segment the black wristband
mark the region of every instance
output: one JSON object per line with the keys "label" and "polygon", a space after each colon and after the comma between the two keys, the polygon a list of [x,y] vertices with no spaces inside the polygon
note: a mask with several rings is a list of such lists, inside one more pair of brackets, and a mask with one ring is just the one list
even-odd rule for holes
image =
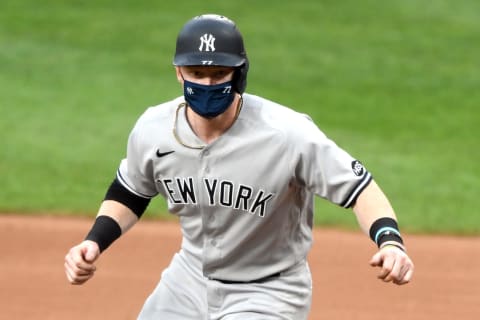
{"label": "black wristband", "polygon": [[110,246],[115,240],[121,236],[122,232],[121,228],[115,220],[109,216],[103,215],[99,215],[96,219],[90,231],[86,236],[85,240],[90,240],[96,242],[100,248],[100,252],[102,252]]}
{"label": "black wristband", "polygon": [[369,230],[370,238],[376,243],[378,247],[381,247],[382,243],[389,242],[393,242],[391,241],[397,242],[403,245],[403,241],[399,230],[397,222],[393,219],[389,217],[380,218],[373,223]]}

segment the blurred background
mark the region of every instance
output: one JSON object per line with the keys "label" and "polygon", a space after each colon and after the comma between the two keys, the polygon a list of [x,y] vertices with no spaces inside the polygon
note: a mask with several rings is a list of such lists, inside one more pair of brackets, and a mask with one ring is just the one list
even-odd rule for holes
{"label": "blurred background", "polygon": [[[202,13],[218,13],[233,19],[243,34],[250,62],[247,92],[265,97],[310,115],[321,129],[341,146],[364,163],[384,190],[395,208],[403,230],[419,233],[480,234],[478,195],[480,188],[479,160],[480,90],[480,2],[473,0],[404,0],[326,1],[310,0],[288,1],[195,1],[101,0],[91,1],[43,0],[1,0],[0,6],[0,212],[5,213],[94,216],[125,152],[127,137],[136,120],[147,108],[183,94],[175,76],[172,62],[177,32],[188,19]],[[317,225],[357,228],[355,218],[350,212],[318,199],[316,217]],[[144,219],[169,219],[164,201],[155,198]]]}

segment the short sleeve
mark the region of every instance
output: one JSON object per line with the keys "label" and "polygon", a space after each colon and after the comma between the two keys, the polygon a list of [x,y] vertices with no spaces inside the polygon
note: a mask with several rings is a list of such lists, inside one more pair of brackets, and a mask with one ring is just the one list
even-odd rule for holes
{"label": "short sleeve", "polygon": [[295,169],[296,179],[311,192],[340,206],[347,208],[352,207],[358,196],[365,187],[370,183],[372,176],[360,162],[349,154],[321,132],[312,121],[306,121],[302,129],[302,133],[303,139],[299,138],[299,142],[295,143]]}
{"label": "short sleeve", "polygon": [[153,165],[152,156],[153,152],[145,142],[147,140],[142,135],[137,125],[132,131],[129,136],[127,150],[127,157],[121,161],[117,174],[117,178],[123,186],[131,192],[139,196],[146,198],[153,198],[158,192],[156,188],[153,170]]}

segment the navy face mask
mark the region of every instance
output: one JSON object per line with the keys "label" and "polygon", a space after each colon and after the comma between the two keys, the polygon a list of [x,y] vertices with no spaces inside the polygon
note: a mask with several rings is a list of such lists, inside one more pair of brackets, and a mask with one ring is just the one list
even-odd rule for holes
{"label": "navy face mask", "polygon": [[223,113],[232,104],[234,97],[234,92],[232,89],[232,81],[228,81],[220,84],[212,85],[204,85],[191,82],[184,80],[184,96],[187,103],[193,110],[196,113],[205,118],[213,118]]}

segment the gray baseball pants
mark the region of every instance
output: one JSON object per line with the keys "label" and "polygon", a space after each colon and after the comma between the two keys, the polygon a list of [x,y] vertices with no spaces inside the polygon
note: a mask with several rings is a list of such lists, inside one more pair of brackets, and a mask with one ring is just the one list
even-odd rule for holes
{"label": "gray baseball pants", "polygon": [[202,272],[190,262],[184,252],[180,251],[173,258],[168,268],[163,271],[159,284],[147,299],[139,315],[138,320],[157,320],[161,319],[176,320],[233,320],[237,319],[262,320],[298,320],[307,319],[311,304],[312,281],[310,271],[306,261],[297,264],[277,276],[258,283],[224,283],[217,280],[211,280],[203,276]]}

